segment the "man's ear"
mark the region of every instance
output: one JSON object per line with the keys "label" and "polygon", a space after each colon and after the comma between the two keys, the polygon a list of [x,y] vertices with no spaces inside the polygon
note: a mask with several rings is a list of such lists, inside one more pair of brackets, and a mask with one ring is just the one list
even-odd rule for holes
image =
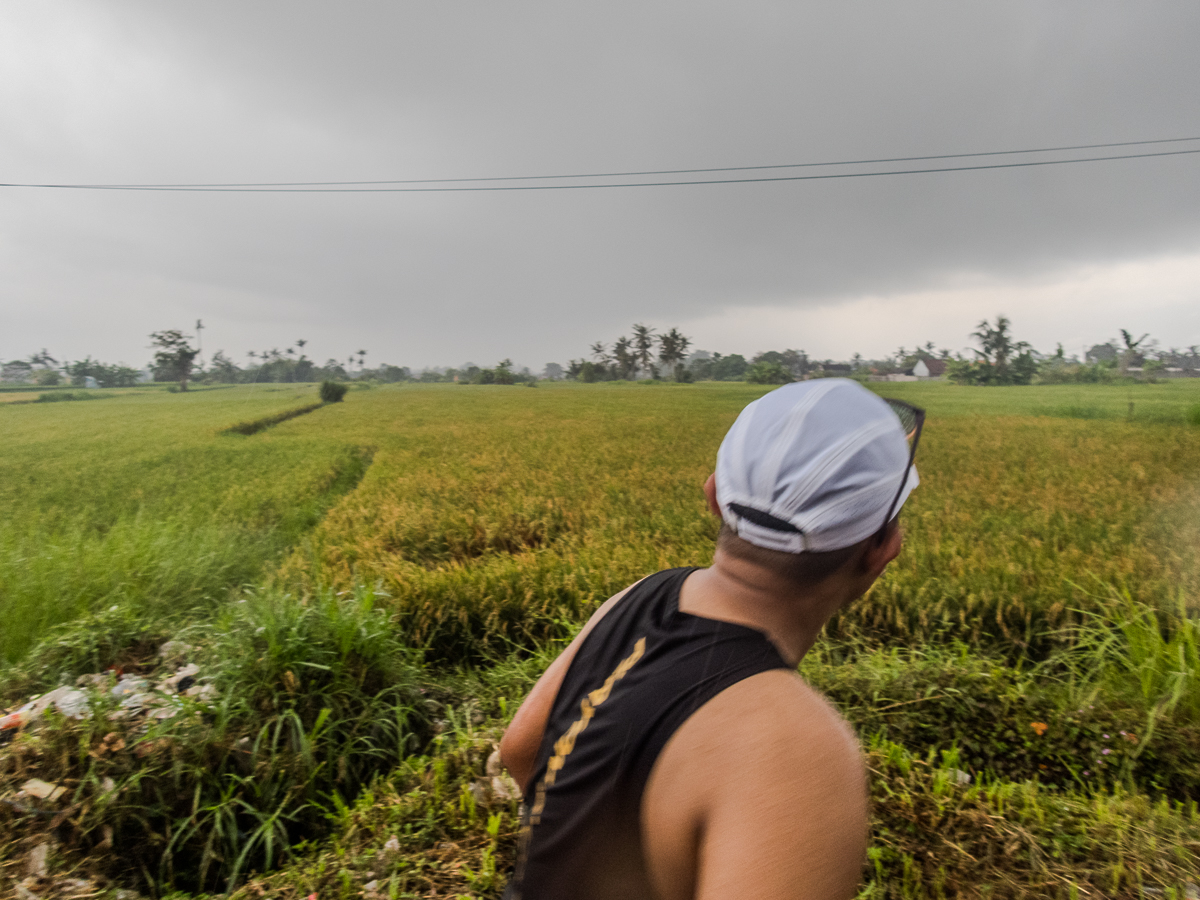
{"label": "man's ear", "polygon": [[717,499],[716,492],[715,473],[712,473],[707,479],[703,487],[709,509],[717,518],[722,518],[720,508]]}
{"label": "man's ear", "polygon": [[889,563],[899,555],[901,549],[903,537],[900,527],[891,527],[881,542],[870,541],[862,558],[863,567],[872,579],[878,578]]}

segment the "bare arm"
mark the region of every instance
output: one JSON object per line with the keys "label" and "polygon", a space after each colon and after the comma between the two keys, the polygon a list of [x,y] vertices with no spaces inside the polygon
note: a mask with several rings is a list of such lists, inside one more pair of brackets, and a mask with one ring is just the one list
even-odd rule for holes
{"label": "bare arm", "polygon": [[596,610],[576,637],[544,672],[520,706],[500,742],[501,761],[523,791],[527,790],[535,769],[537,755],[553,704],[566,673],[584,639],[607,612],[631,589],[632,585],[609,599]]}
{"label": "bare arm", "polygon": [[749,900],[846,900],[854,896],[861,877],[867,834],[865,771],[857,741],[827,702],[791,673],[777,670],[751,677],[727,689],[695,713],[668,742],[654,768],[643,799],[643,832],[651,876],[663,900],[715,900],[737,896]]}

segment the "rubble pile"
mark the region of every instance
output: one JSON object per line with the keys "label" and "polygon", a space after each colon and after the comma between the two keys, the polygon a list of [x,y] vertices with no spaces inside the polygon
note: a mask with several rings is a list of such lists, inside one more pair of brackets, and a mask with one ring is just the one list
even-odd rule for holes
{"label": "rubble pile", "polygon": [[[200,667],[194,663],[176,666],[173,673],[157,680],[140,674],[122,673],[117,670],[79,676],[75,686],[61,686],[45,694],[32,698],[25,704],[0,715],[0,744],[10,740],[15,733],[41,718],[52,706],[65,717],[78,720],[92,718],[93,709],[106,694],[119,701],[119,708],[108,715],[110,720],[135,719],[141,717],[152,719],[172,718],[185,707],[181,697],[208,705],[216,699],[217,693],[210,678],[200,677]],[[159,659],[165,662],[179,661],[192,648],[177,641],[169,641],[159,649]]]}
{"label": "rubble pile", "polygon": [[[140,757],[150,725],[186,712],[203,714],[217,699],[217,689],[196,663],[185,661],[193,648],[175,640],[161,646],[156,664],[149,672],[124,672],[117,669],[80,676],[73,685],[63,685],[9,710],[0,710],[0,762],[19,734],[34,738],[51,717],[46,716],[52,709],[64,718],[79,721],[96,719],[114,726],[88,754],[102,758],[129,748]],[[41,833],[48,837],[29,851],[19,873],[0,870],[0,895],[5,894],[5,874],[13,880],[7,888],[23,899],[98,896],[98,885],[73,873],[54,873],[46,861],[54,842],[49,836],[75,813],[74,784],[59,784],[20,775],[5,790],[0,782],[0,805],[28,824],[28,838]],[[104,777],[100,783],[101,792],[108,795],[118,789],[112,778]]]}

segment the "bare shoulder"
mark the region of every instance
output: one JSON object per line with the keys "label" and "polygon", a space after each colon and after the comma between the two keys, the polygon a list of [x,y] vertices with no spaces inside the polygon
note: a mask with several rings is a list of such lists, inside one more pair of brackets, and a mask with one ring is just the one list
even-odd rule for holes
{"label": "bare shoulder", "polygon": [[745,679],[717,695],[686,721],[664,748],[648,782],[642,810],[648,862],[660,893],[667,899],[733,896],[765,898],[853,897],[865,853],[867,811],[864,765],[858,743],[847,724],[826,699],[792,673],[777,669]]}
{"label": "bare shoulder", "polygon": [[[848,724],[827,699],[792,672],[773,669],[740,681],[711,699],[682,726],[663,753],[669,763],[689,767],[697,764],[690,761],[702,757],[709,772],[721,772],[723,784],[741,784],[758,780],[792,780],[818,765],[831,774],[838,773],[860,780],[864,771],[859,744]],[[675,752],[666,756],[673,743]]]}
{"label": "bare shoulder", "polygon": [[706,730],[733,716],[741,717],[741,740],[753,746],[761,738],[772,736],[784,740],[797,754],[827,747],[832,752],[845,751],[857,759],[859,747],[852,730],[828,699],[793,672],[779,669],[764,672],[743,680],[715,697],[706,716],[697,719],[696,726]]}

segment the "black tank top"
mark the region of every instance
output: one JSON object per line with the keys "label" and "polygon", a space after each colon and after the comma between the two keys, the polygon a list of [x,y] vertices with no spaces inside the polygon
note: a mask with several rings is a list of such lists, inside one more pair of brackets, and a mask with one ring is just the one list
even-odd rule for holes
{"label": "black tank top", "polygon": [[641,841],[640,813],[643,791],[657,757],[676,729],[708,700],[740,680],[767,670],[788,667],[763,632],[744,626],[683,613],[678,610],[679,589],[694,567],[662,571],[635,585],[601,620],[581,644],[555,699],[538,755],[533,784],[526,796],[518,860],[506,897],[523,900],[654,900]]}

